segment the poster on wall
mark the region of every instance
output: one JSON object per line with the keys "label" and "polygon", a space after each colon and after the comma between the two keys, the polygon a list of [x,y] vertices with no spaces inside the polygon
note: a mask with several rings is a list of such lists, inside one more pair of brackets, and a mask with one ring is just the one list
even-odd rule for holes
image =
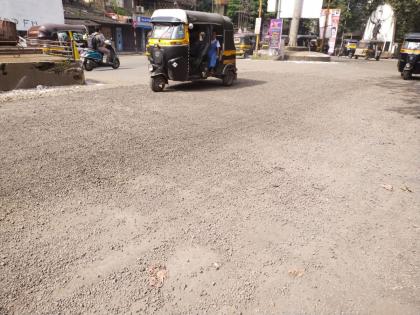
{"label": "poster on wall", "polygon": [[17,24],[17,31],[27,31],[30,27],[48,23],[64,24],[64,13],[62,0],[21,0],[5,1],[1,0],[0,19],[12,21]]}
{"label": "poster on wall", "polygon": [[[341,11],[340,9],[322,9],[319,23],[320,27],[320,38],[322,39],[325,33],[325,38],[328,39],[328,54],[334,54],[335,45],[339,24],[340,15]],[[326,25],[326,30],[325,28]]]}

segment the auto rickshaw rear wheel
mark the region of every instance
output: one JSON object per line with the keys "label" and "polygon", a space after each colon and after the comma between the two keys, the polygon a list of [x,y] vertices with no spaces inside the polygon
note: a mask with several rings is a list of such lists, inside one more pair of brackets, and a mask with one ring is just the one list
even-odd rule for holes
{"label": "auto rickshaw rear wheel", "polygon": [[232,85],[235,78],[235,74],[232,70],[228,70],[223,77],[222,80],[224,86],[230,86]]}
{"label": "auto rickshaw rear wheel", "polygon": [[154,76],[156,77],[152,77],[150,81],[150,84],[152,91],[157,92],[162,92],[166,84],[166,81],[164,77],[162,76]]}
{"label": "auto rickshaw rear wheel", "polygon": [[405,70],[404,72],[403,70],[402,76],[403,74],[403,79],[406,80],[410,80],[412,77],[412,75],[411,71],[407,70]]}

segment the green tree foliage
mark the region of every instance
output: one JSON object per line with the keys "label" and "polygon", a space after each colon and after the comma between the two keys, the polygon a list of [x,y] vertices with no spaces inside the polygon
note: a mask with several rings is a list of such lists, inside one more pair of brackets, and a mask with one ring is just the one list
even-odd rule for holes
{"label": "green tree foliage", "polygon": [[[259,4],[259,0],[230,0],[227,7],[227,15],[232,19],[234,23],[237,23],[238,16],[238,12],[245,12],[249,14],[249,17],[253,24],[255,20],[258,16]],[[262,17],[267,16],[266,10],[267,0],[262,0]]]}
{"label": "green tree foliage", "polygon": [[207,12],[211,12],[212,8],[212,0],[197,0],[197,10],[200,11]]}

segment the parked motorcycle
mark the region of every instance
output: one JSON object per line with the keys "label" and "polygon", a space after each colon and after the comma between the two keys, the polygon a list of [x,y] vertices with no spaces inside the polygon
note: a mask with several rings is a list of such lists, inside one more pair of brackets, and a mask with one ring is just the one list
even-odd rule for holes
{"label": "parked motorcycle", "polygon": [[88,48],[83,50],[81,54],[81,60],[86,71],[91,71],[97,67],[111,67],[116,70],[120,65],[120,61],[116,52],[112,45],[111,40],[105,40],[105,47],[110,51],[110,55],[104,62],[104,55],[102,52]]}

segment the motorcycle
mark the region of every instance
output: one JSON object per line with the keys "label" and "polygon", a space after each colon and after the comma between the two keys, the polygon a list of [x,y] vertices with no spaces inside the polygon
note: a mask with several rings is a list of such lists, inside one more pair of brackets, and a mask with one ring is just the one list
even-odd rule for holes
{"label": "motorcycle", "polygon": [[105,47],[110,51],[110,55],[104,62],[104,54],[100,51],[88,48],[83,50],[81,53],[81,59],[83,66],[86,71],[91,71],[97,67],[107,67],[111,66],[114,70],[120,67],[120,62],[115,50],[112,45],[111,40],[105,40]]}

